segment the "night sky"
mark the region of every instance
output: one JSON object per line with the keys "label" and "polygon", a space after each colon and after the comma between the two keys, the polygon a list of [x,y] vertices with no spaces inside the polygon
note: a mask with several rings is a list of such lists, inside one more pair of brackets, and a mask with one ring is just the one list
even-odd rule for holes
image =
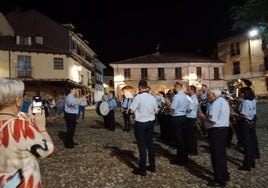
{"label": "night sky", "polygon": [[232,23],[230,17],[229,8],[235,4],[241,2],[241,0],[158,0],[159,2],[148,0],[141,1],[137,0],[65,0],[44,1],[38,0],[33,1],[29,0],[1,0],[0,7],[0,11],[4,13],[14,10],[19,6],[22,11],[30,9],[35,9],[60,23],[72,23],[76,29],[75,31],[82,34],[85,39],[89,41],[89,45],[97,54],[99,59],[105,64],[115,61],[146,55],[155,52],[157,44],[160,44],[160,52],[200,52],[203,54],[210,54],[215,47],[218,40],[230,35]]}

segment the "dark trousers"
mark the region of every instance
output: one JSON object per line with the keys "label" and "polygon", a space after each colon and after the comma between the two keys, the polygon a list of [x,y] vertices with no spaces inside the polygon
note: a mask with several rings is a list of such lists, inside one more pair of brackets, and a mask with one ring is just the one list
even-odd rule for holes
{"label": "dark trousers", "polygon": [[179,163],[183,163],[188,161],[188,148],[187,150],[189,144],[188,141],[188,131],[186,123],[186,116],[172,116],[172,123],[174,127],[175,125],[175,142],[177,149],[177,154],[176,159]]}
{"label": "dark trousers", "polygon": [[109,117],[107,114],[106,116],[102,116],[104,121],[104,128],[108,129],[109,127]]}
{"label": "dark trousers", "polygon": [[110,110],[108,114],[108,120],[109,126],[109,130],[114,131],[115,129],[115,123],[114,110]]}
{"label": "dark trousers", "polygon": [[187,118],[186,122],[188,131],[187,130],[188,134],[188,145],[189,143],[188,148],[188,152],[191,154],[197,154],[197,131],[196,122],[196,118]]}
{"label": "dark trousers", "polygon": [[171,116],[169,115],[167,115],[163,113],[158,115],[158,120],[160,127],[160,135],[161,139],[163,139],[167,141],[168,141],[168,126],[170,126],[170,124],[168,123],[170,119]]}
{"label": "dark trousers", "polygon": [[239,133],[241,140],[241,144],[244,149],[244,155],[243,166],[247,168],[251,168],[252,165],[255,165],[255,145],[254,134],[254,130],[250,128],[250,124],[245,120],[241,120],[239,123]]}
{"label": "dark trousers", "polygon": [[156,121],[140,122],[135,121],[134,129],[135,133],[135,137],[137,142],[139,153],[139,157],[140,159],[139,164],[139,168],[142,170],[146,170],[147,154],[147,148],[148,150],[149,163],[151,167],[155,167],[155,153],[153,145],[153,133],[155,122]]}
{"label": "dark trousers", "polygon": [[123,117],[124,121],[125,131],[128,131],[126,132],[130,131],[130,114],[125,112],[123,112]]}
{"label": "dark trousers", "polygon": [[80,114],[82,113],[82,119],[84,119],[85,115],[85,106],[79,106],[79,109],[77,118],[80,118]]}
{"label": "dark trousers", "polygon": [[72,145],[74,142],[73,138],[74,136],[75,131],[77,122],[76,123],[77,114],[66,113],[65,111],[66,130],[66,139],[65,144],[68,145]]}
{"label": "dark trousers", "polygon": [[227,157],[226,150],[229,128],[227,127],[224,127],[220,128],[212,128],[208,129],[208,139],[210,148],[211,160],[214,173],[214,180],[218,182],[219,183],[224,183],[229,176],[228,170],[227,167]]}

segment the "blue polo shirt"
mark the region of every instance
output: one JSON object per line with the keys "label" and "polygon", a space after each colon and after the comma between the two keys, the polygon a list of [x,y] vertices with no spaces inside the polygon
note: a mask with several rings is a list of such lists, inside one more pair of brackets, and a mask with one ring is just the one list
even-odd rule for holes
{"label": "blue polo shirt", "polygon": [[174,111],[172,114],[172,116],[182,116],[186,115],[186,111],[189,105],[190,101],[186,98],[186,94],[182,91],[180,91],[175,95],[174,96],[172,100],[171,107]]}
{"label": "blue polo shirt", "polygon": [[71,94],[68,94],[68,95],[65,100],[65,107],[64,109],[66,113],[74,114],[78,114],[79,107],[77,103],[77,105],[73,105],[72,107],[71,103],[72,103],[78,100],[80,100]]}

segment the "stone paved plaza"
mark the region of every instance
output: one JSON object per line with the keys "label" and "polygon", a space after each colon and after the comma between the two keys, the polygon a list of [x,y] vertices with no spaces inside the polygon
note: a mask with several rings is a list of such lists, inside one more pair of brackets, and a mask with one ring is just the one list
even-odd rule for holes
{"label": "stone paved plaza", "polygon": [[[138,151],[134,136],[133,129],[129,133],[123,132],[123,121],[121,112],[116,112],[116,121],[117,127],[114,133],[103,128],[103,119],[95,113],[94,109],[86,110],[86,119],[78,121],[75,140],[80,144],[73,149],[66,149],[63,145],[61,138],[61,134],[65,131],[65,123],[63,119],[56,120],[53,125],[48,125],[48,130],[57,148],[57,152],[49,158],[41,160],[40,165],[43,184],[44,188],[57,188],[61,187],[68,188],[85,188],[89,187],[96,188],[112,187],[117,188],[161,188],[177,188],[192,187],[190,188],[206,187],[207,182],[212,178],[212,169],[210,161],[210,156],[208,152],[208,145],[205,139],[199,141],[198,155],[191,157],[189,164],[183,167],[170,165],[170,161],[175,155],[176,150],[162,142],[158,139],[159,133],[159,126],[155,127],[155,142],[157,173],[152,173],[148,172],[146,177],[137,176],[132,174],[132,170],[138,163]],[[228,166],[231,178],[226,187],[245,188],[260,188],[268,187],[268,117],[267,113],[268,109],[268,105],[264,102],[260,102],[257,107],[258,109],[258,126],[257,130],[261,155],[261,159],[256,160],[256,168],[249,172],[240,171],[236,169],[242,162],[243,155],[234,149],[228,149]]]}

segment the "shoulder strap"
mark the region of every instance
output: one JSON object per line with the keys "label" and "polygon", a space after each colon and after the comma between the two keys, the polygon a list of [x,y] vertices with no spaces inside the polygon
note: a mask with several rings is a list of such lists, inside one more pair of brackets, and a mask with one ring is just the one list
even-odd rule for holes
{"label": "shoulder strap", "polygon": [[15,119],[17,118],[15,117],[11,118],[10,118],[1,126],[0,131],[1,133],[2,131],[9,123]]}

